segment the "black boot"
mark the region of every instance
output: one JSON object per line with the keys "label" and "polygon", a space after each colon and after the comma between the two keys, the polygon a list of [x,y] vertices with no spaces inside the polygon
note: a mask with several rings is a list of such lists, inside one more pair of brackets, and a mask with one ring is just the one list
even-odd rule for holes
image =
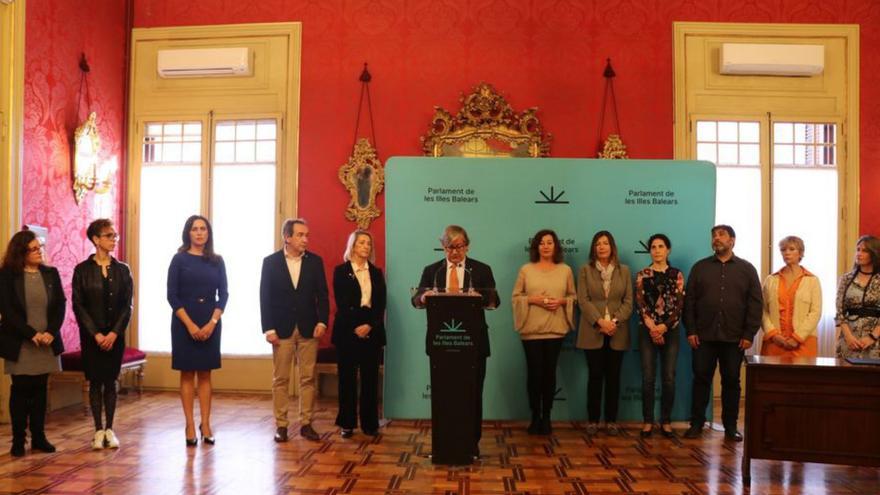
{"label": "black boot", "polygon": [[37,450],[49,453],[54,453],[57,449],[47,439],[45,435],[45,421],[47,405],[47,390],[45,385],[36,387],[29,409],[29,426],[31,434],[31,446],[32,450]]}
{"label": "black boot", "polygon": [[531,422],[528,427],[527,431],[529,435],[535,435],[540,434],[541,420],[540,416],[537,412],[533,411],[532,416]]}
{"label": "black boot", "polygon": [[25,444],[28,414],[27,396],[26,398],[21,389],[13,385],[10,391],[9,407],[11,420],[12,432],[12,447],[9,453],[14,457],[21,457],[25,455]]}

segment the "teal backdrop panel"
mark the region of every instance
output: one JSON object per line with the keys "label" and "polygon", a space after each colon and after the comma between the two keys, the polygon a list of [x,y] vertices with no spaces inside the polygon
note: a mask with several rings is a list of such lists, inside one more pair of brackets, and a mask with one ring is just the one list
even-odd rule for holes
{"label": "teal backdrop panel", "polygon": [[[715,215],[715,169],[711,163],[692,161],[552,159],[498,159],[392,157],[386,164],[386,265],[388,289],[387,330],[384,383],[384,413],[389,418],[430,418],[429,366],[425,350],[426,314],[410,305],[411,289],[418,284],[423,267],[445,257],[438,240],[446,224],[459,224],[467,230],[471,241],[469,256],[492,266],[502,306],[487,313],[491,345],[484,391],[484,418],[489,419],[527,419],[530,415],[527,399],[525,358],[521,342],[512,325],[511,291],[520,267],[528,261],[529,238],[541,228],[553,228],[559,236],[574,275],[588,258],[590,242],[595,231],[608,230],[615,236],[621,261],[635,272],[651,263],[645,244],[650,235],[659,232],[669,236],[673,245],[669,263],[687,273],[695,261],[711,254],[710,231]],[[565,340],[560,359],[553,419],[586,419],[587,366],[583,351],[573,347],[577,328]],[[637,317],[630,319],[631,349],[625,353],[622,376],[619,420],[641,420],[641,373],[637,333]],[[673,420],[688,419],[691,400],[691,353],[682,330],[677,370],[677,386]],[[656,382],[658,403],[660,379]]]}

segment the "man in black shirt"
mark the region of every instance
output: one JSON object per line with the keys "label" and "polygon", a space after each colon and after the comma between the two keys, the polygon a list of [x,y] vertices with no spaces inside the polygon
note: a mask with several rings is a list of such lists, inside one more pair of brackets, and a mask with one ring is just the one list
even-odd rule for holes
{"label": "man in black shirt", "polygon": [[737,430],[737,422],[740,393],[740,370],[744,352],[751,347],[754,337],[761,325],[762,313],[762,292],[757,272],[752,264],[734,255],[735,233],[731,226],[719,225],[712,228],[712,246],[715,254],[699,261],[692,267],[687,284],[684,308],[684,319],[689,343],[693,350],[693,368],[694,378],[690,427],[685,434],[686,439],[700,437],[706,419],[705,412],[710,396],[710,389],[716,366],[720,369],[722,389],[722,419],[726,439],[742,442],[742,436]]}

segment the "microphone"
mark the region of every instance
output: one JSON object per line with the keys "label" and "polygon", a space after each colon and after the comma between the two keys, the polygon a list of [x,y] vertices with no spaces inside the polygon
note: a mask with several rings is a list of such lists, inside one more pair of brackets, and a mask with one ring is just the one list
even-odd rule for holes
{"label": "microphone", "polygon": [[445,269],[446,264],[444,261],[435,271],[433,277],[433,282],[434,282],[432,290],[436,293],[438,289],[437,276],[440,271]]}
{"label": "microphone", "polygon": [[472,269],[465,266],[464,269],[466,273],[468,280],[468,284],[467,292],[469,293],[473,293],[474,291],[473,282]]}

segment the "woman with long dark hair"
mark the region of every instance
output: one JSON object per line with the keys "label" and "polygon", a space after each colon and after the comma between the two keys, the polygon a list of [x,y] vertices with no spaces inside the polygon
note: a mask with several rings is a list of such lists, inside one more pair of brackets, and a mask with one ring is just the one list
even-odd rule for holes
{"label": "woman with long dark hair", "polygon": [[[356,230],[350,234],[343,256],[345,262],[334,268],[333,283],[336,313],[333,329],[332,340],[337,349],[339,374],[338,393],[339,408],[336,423],[341,429],[341,437],[346,438],[351,437],[360,417],[360,426],[365,435],[374,436],[378,434],[379,421],[378,404],[378,374],[382,348],[386,343],[384,316],[386,304],[386,288],[382,271],[372,263],[375,258],[372,234],[363,230]],[[360,396],[358,401],[358,373],[360,377]]]}
{"label": "woman with long dark hair", "polygon": [[574,326],[573,314],[576,298],[572,269],[565,263],[561,244],[556,233],[548,229],[539,230],[531,239],[529,251],[529,262],[521,267],[512,292],[514,326],[522,341],[527,367],[527,390],[532,418],[527,430],[529,434],[552,434],[551,413],[556,390],[556,375],[558,359],[564,337]]}
{"label": "woman with long dark hair", "polygon": [[186,446],[194,446],[198,443],[194,420],[194,397],[197,386],[199,400],[201,421],[198,429],[204,443],[215,444],[210,421],[212,395],[211,370],[220,368],[221,317],[228,299],[226,269],[222,258],[214,252],[212,227],[206,217],[192,214],[186,221],[182,234],[182,242],[168,269],[167,298],[173,310],[171,330],[172,344],[172,369],[180,371],[180,395],[186,423]]}
{"label": "woman with long dark hair", "polygon": [[589,261],[580,268],[577,286],[578,302],[581,313],[576,347],[584,349],[589,371],[587,394],[588,423],[587,434],[594,435],[599,431],[599,422],[603,414],[603,387],[604,391],[604,416],[607,434],[613,436],[621,434],[617,422],[621,369],[624,351],[629,348],[628,322],[633,308],[633,289],[629,267],[620,263],[616,244],[611,233],[603,230],[594,235],[591,244]]}
{"label": "woman with long dark hair", "polygon": [[[76,266],[73,277],[73,308],[79,328],[84,374],[89,383],[89,400],[95,427],[95,433],[91,445],[93,449],[119,448],[119,441],[112,429],[117,400],[116,383],[121,367],[125,345],[125,331],[131,318],[132,306],[133,283],[129,266],[110,255],[115,249],[119,237],[110,219],[97,219],[87,227],[86,236],[95,245],[95,253]],[[102,407],[105,415],[102,420]]]}
{"label": "woman with long dark hair", "polygon": [[10,453],[14,458],[25,455],[26,429],[31,429],[31,449],[51,453],[56,450],[45,436],[45,421],[47,405],[47,388],[49,373],[61,370],[59,356],[64,349],[60,331],[64,318],[66,301],[57,269],[44,264],[42,244],[33,232],[25,230],[15,234],[9,242],[0,270],[0,357],[5,358],[5,373],[11,375],[10,410],[12,425],[12,445]]}
{"label": "woman with long dark hair", "polygon": [[843,275],[840,279],[837,292],[837,356],[841,358],[853,357],[864,358],[880,358],[880,238],[866,235],[859,238],[856,246],[855,261],[852,271]]}
{"label": "woman with long dark hair", "polygon": [[639,342],[642,371],[642,408],[644,423],[639,436],[650,437],[653,431],[655,400],[655,382],[658,353],[661,365],[661,392],[660,423],[662,435],[668,438],[675,436],[671,426],[671,414],[675,393],[675,375],[680,339],[679,323],[682,315],[685,283],[682,271],[668,264],[668,258],[672,247],[670,239],[664,234],[654,234],[649,239],[648,245],[652,263],[637,274],[636,281],[635,297],[640,318]]}

